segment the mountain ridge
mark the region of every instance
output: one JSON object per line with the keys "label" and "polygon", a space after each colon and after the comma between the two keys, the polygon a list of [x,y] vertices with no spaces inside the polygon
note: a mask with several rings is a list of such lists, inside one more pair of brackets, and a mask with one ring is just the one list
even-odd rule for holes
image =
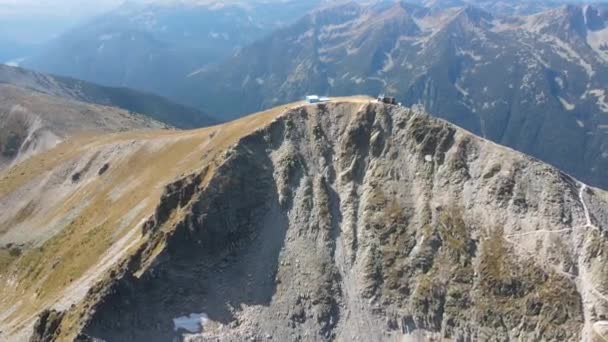
{"label": "mountain ridge", "polygon": [[54,76],[20,68],[0,64],[0,84],[8,84],[53,96],[76,101],[120,108],[145,115],[157,120],[179,128],[192,128],[210,125],[218,122],[216,119],[207,116],[199,111],[170,101],[157,95],[149,94],[125,88],[114,88],[101,86],[88,82],[65,77]]}
{"label": "mountain ridge", "polygon": [[[568,339],[606,336],[602,329],[608,307],[600,295],[608,291],[605,265],[600,258],[607,249],[608,195],[602,190],[591,188],[548,165],[478,137],[445,122],[410,109],[371,102],[367,97],[313,105],[286,105],[221,126],[189,132],[169,132],[154,137],[144,132],[112,135],[72,144],[83,146],[80,150],[69,146],[51,151],[52,155],[69,154],[60,158],[38,157],[0,175],[0,193],[16,196],[24,184],[36,184],[34,166],[44,159],[54,184],[62,184],[62,196],[87,193],[87,187],[97,187],[93,203],[110,196],[114,208],[135,208],[144,199],[142,209],[134,212],[125,226],[102,222],[98,229],[85,228],[97,222],[100,212],[93,206],[73,209],[76,218],[68,230],[38,241],[39,249],[19,244],[21,253],[0,272],[0,280],[17,282],[5,288],[1,307],[12,307],[0,321],[7,336],[34,325],[38,337],[150,341],[178,337],[193,341],[208,339],[240,340],[244,337],[265,340],[379,340],[406,336],[425,339],[442,337],[482,339],[490,336]],[[113,190],[124,171],[144,170],[164,157],[183,161],[131,180],[129,196]],[[19,288],[34,295],[28,305],[11,302],[9,292]],[[89,235],[102,234],[111,240],[91,256]],[[17,264],[43,260],[31,273],[19,274]],[[79,253],[83,265],[53,262]],[[194,317],[194,330],[178,328],[189,317]],[[103,212],[110,222],[124,216],[123,212]],[[66,177],[88,165],[76,183]],[[1,222],[20,217],[10,213]],[[103,174],[98,173],[106,162],[109,166]],[[155,189],[153,195],[137,189]],[[44,288],[36,279],[46,279]],[[34,203],[28,210],[38,213]],[[33,322],[40,312],[43,319]],[[0,240],[9,242],[5,233]]]}
{"label": "mountain ridge", "polygon": [[176,95],[172,88],[188,75],[212,65],[233,54],[241,47],[263,37],[274,29],[291,22],[302,13],[319,4],[323,0],[291,1],[260,1],[246,2],[238,1],[220,2],[212,1],[190,2],[125,3],[117,9],[96,18],[62,35],[48,44],[48,48],[22,62],[24,67],[85,80],[105,85],[134,88],[172,98]]}
{"label": "mountain ridge", "polygon": [[170,129],[171,127],[143,115],[116,108],[91,104],[49,95],[6,84],[0,83],[0,170],[25,160],[35,155],[51,149],[67,139],[77,135],[98,134],[102,132],[115,132],[129,130],[151,130]]}

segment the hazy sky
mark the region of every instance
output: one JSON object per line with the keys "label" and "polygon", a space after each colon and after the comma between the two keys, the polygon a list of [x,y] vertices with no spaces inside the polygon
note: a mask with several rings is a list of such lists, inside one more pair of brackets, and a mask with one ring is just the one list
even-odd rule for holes
{"label": "hazy sky", "polygon": [[118,6],[124,0],[0,0],[0,15],[4,16],[9,14],[18,16],[47,15],[63,17],[74,15],[80,16],[96,13]]}
{"label": "hazy sky", "polygon": [[34,42],[46,40],[83,21],[92,16],[100,14],[120,5],[125,0],[0,0],[0,39],[9,39],[21,42]]}

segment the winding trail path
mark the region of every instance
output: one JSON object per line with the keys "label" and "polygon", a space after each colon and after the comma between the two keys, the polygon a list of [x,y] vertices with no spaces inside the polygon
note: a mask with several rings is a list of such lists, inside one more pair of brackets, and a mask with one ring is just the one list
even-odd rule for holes
{"label": "winding trail path", "polygon": [[[549,230],[545,229],[528,232],[506,235],[505,240],[517,247],[518,243],[510,239],[526,236],[540,234],[562,233],[580,229],[591,229],[601,232],[601,229],[593,223],[590,212],[584,197],[585,191],[589,188],[582,182],[578,194],[578,198],[583,208],[585,219],[584,225],[556,230]],[[586,323],[585,325],[590,324],[584,329],[588,332],[583,334],[582,342],[590,342],[594,339],[590,335],[594,334],[602,340],[608,342],[608,320],[599,321]],[[584,273],[580,279],[580,282],[584,289],[594,297],[601,300],[608,302],[608,296],[604,294],[594,286],[592,281],[588,278],[588,274]],[[573,280],[576,276],[563,271],[557,267],[553,267],[555,271]],[[534,253],[526,251],[532,257],[536,257]],[[586,316],[585,321],[589,320]]]}
{"label": "winding trail path", "polygon": [[599,230],[599,228],[592,224],[590,213],[587,205],[584,199],[584,193],[587,188],[587,185],[581,183],[581,187],[579,191],[579,199],[583,207],[586,220],[586,225],[583,227],[591,228],[597,230]]}
{"label": "winding trail path", "polygon": [[[583,207],[586,221],[584,228],[589,228],[602,232],[597,226],[593,224],[589,210],[587,205],[584,199],[584,194],[588,186],[582,183],[578,195],[580,203]],[[593,332],[600,338],[606,342],[608,342],[608,321],[597,321],[593,322],[591,327]],[[608,296],[603,294],[594,286],[592,282],[587,280],[587,277],[583,276],[582,282],[584,282],[584,284],[590,291],[596,297],[605,301],[608,302]]]}

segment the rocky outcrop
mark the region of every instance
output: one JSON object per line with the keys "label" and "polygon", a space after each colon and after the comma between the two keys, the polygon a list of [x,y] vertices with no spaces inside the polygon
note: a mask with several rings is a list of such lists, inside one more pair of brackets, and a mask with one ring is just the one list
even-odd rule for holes
{"label": "rocky outcrop", "polygon": [[601,258],[608,253],[608,196],[602,191],[589,188],[548,165],[476,137],[449,124],[408,109],[387,105],[350,102],[297,107],[262,129],[247,135],[225,153],[224,160],[213,173],[187,176],[168,187],[155,215],[146,226],[147,242],[124,263],[117,266],[85,298],[82,305],[68,313],[81,319],[79,334],[106,340],[163,341],[179,338],[190,341],[240,341],[246,338],[262,341],[392,340],[400,337],[425,340],[589,340],[602,335],[608,309],[608,275]]}
{"label": "rocky outcrop", "polygon": [[64,315],[62,312],[58,312],[54,310],[44,310],[39,316],[34,328],[33,334],[30,339],[30,342],[46,342],[55,341],[57,337],[58,329],[60,325]]}

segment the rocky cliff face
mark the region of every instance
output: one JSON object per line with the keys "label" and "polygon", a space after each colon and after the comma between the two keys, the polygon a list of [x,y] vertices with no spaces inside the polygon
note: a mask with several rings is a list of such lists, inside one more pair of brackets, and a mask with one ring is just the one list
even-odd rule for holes
{"label": "rocky cliff face", "polygon": [[[449,124],[405,108],[357,101],[294,107],[275,119],[271,118],[242,134],[212,162],[202,162],[169,184],[136,231],[135,245],[102,274],[82,299],[51,315],[62,322],[36,325],[36,331],[60,340],[165,341],[178,337],[188,341],[293,340],[305,341],[404,340],[590,340],[608,337],[605,330],[608,313],[608,271],[603,259],[608,251],[608,195],[531,158],[476,137]],[[213,134],[209,141],[226,139],[227,126]]]}

